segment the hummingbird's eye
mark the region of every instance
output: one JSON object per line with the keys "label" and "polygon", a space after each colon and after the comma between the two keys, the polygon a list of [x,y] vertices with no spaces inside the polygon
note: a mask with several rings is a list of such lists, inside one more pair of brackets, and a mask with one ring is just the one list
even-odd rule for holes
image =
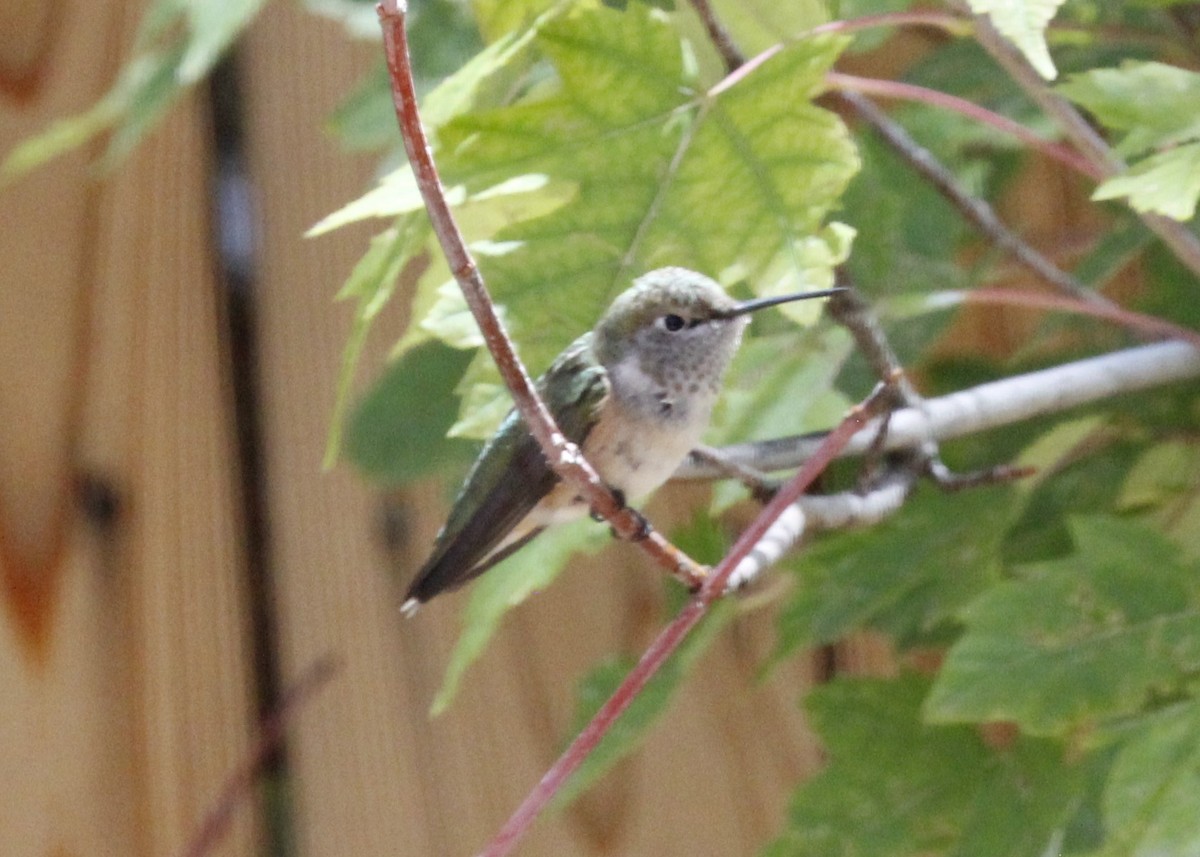
{"label": "hummingbird's eye", "polygon": [[662,326],[668,331],[673,332],[680,330],[687,325],[685,319],[679,315],[675,314],[669,314],[661,318]]}

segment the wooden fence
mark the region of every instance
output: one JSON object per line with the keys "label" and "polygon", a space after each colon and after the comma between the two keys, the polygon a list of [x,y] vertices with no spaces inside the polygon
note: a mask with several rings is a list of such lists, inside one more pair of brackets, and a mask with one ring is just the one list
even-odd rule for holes
{"label": "wooden fence", "polygon": [[[569,730],[576,679],[608,652],[639,650],[656,628],[660,582],[631,549],[619,545],[573,571],[511,618],[447,715],[430,721],[427,712],[458,629],[454,597],[403,623],[397,611],[397,583],[426,548],[446,505],[438,490],[382,498],[344,468],[325,475],[319,465],[349,311],[330,300],[367,240],[362,229],[306,242],[302,230],[367,186],[374,163],[344,156],[320,131],[322,119],[370,65],[373,48],[349,44],[336,25],[304,15],[295,3],[271,3],[241,50],[248,160],[262,226],[254,284],[256,361],[235,360],[211,225],[212,138],[203,92],[186,99],[125,165],[99,181],[88,171],[96,146],[56,162],[2,191],[0,204],[0,582],[0,852],[7,857],[166,857],[180,853],[256,740],[263,658],[255,645],[265,617],[275,629],[273,656],[285,687],[330,653],[342,664],[334,680],[298,712],[289,734],[284,784],[245,799],[213,855],[267,854],[282,829],[302,857],[469,854],[482,845],[555,756]],[[796,703],[807,676],[760,686],[753,676],[771,640],[770,617],[749,615],[723,636],[645,749],[576,806],[541,822],[522,855],[749,855],[780,826],[790,784],[820,763]],[[0,14],[0,149],[93,102],[112,81],[141,10],[139,0],[89,4],[12,2]],[[249,516],[234,397],[235,382],[248,379],[258,388],[262,516]],[[378,370],[389,339],[406,320],[395,310],[366,362]],[[880,662],[868,645],[842,654],[870,665]],[[270,600],[255,601],[266,578]],[[670,498],[653,514],[672,515]]]}

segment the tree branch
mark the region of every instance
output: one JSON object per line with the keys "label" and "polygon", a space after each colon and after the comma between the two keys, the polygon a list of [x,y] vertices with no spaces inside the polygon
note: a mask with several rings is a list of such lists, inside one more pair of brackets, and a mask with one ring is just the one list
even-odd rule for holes
{"label": "tree branch", "polygon": [[898,81],[860,77],[832,71],[826,74],[826,80],[830,87],[842,94],[857,93],[873,95],[879,97],[923,103],[955,112],[1012,136],[1030,148],[1047,156],[1094,180],[1099,180],[1104,177],[1100,169],[1069,147],[1044,139],[1014,120],[959,97],[925,87]]}
{"label": "tree branch", "polygon": [[1039,252],[1004,223],[986,200],[971,194],[960,184],[954,174],[927,149],[915,141],[904,128],[868,99],[855,90],[844,90],[839,93],[843,101],[889,145],[897,155],[944,197],[970,223],[992,244],[1056,290],[1086,302],[1111,305],[1109,301],[1072,275],[1064,271]]}
{"label": "tree branch", "polygon": [[405,4],[400,0],[383,0],[377,5],[397,118],[406,151],[435,232],[466,301],[521,416],[555,473],[575,488],[593,511],[605,519],[619,537],[636,542],[657,562],[694,589],[706,575],[703,568],[648,526],[644,518],[624,506],[612,493],[574,443],[565,438],[531,380],[497,314],[476,263],[467,248],[448,203],[419,114],[407,41]]}
{"label": "tree branch", "polygon": [[181,857],[204,857],[213,851],[229,828],[235,811],[251,790],[271,756],[282,744],[290,719],[335,676],[341,666],[340,659],[328,654],[311,663],[282,695],[277,706],[262,722],[259,736],[246,756],[229,776],[217,797],[181,852]]}
{"label": "tree branch", "polygon": [[553,796],[574,772],[706,612],[713,602],[725,592],[729,581],[739,565],[762,541],[779,519],[837,454],[840,449],[881,405],[885,398],[878,390],[861,405],[855,407],[837,428],[827,435],[814,455],[779,492],[742,534],[698,592],[663,630],[619,686],[543,777],[479,856],[502,857],[509,854]]}
{"label": "tree branch", "polygon": [[831,495],[803,495],[790,505],[749,554],[740,561],[729,577],[726,590],[733,591],[742,589],[775,563],[809,530],[838,529],[875,524],[889,517],[900,509],[919,479],[919,472],[915,468],[904,466],[890,471],[866,492],[849,491]]}
{"label": "tree branch", "polygon": [[716,16],[708,0],[690,0],[692,6],[704,25],[710,39],[725,63],[727,71],[731,73],[735,71],[746,62],[746,58],[734,42],[728,31]]}
{"label": "tree branch", "polygon": [[[1100,178],[1106,179],[1124,171],[1126,166],[1074,106],[1047,87],[1041,77],[1020,52],[1015,49],[992,25],[985,16],[975,16],[976,38],[993,58],[1043,111],[1057,124],[1062,132],[1099,172]],[[1200,240],[1184,224],[1161,215],[1141,212],[1135,212],[1150,230],[1172,250],[1178,260],[1200,278]]]}
{"label": "tree branch", "polygon": [[[1035,417],[1057,413],[1113,396],[1200,377],[1200,351],[1188,343],[1171,341],[1141,346],[996,381],[940,397],[925,399],[921,408],[903,408],[890,414],[885,450],[914,448],[931,438],[940,442],[996,428]],[[820,448],[824,433],[723,447],[720,454],[736,464],[769,473],[798,467]],[[724,471],[689,458],[673,477],[687,480],[722,478]],[[869,423],[841,450],[843,456],[864,455],[878,430],[878,422]]]}

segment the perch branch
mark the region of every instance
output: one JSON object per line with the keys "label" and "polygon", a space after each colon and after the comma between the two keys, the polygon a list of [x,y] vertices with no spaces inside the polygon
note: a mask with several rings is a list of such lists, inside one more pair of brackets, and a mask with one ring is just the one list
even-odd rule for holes
{"label": "perch branch", "polygon": [[[922,408],[904,408],[890,413],[885,449],[890,451],[916,447],[929,438],[944,441],[997,428],[1034,417],[1058,413],[1113,396],[1200,377],[1200,352],[1189,343],[1170,341],[1136,347],[988,383],[940,397],[925,399]],[[824,433],[723,447],[719,452],[730,461],[768,473],[796,468],[819,449]],[[689,459],[673,477],[679,479],[721,479],[725,471]],[[842,455],[863,455],[867,450],[879,427],[871,422],[844,447]]]}
{"label": "perch branch", "polygon": [[476,263],[469,252],[448,203],[420,117],[407,42],[405,4],[399,0],[383,0],[377,5],[382,31],[396,114],[407,154],[433,226],[450,267],[521,416],[557,475],[576,489],[594,512],[604,518],[619,537],[637,542],[653,559],[693,589],[704,579],[705,570],[658,533],[648,528],[645,519],[618,501],[574,443],[565,438],[531,380],[497,314]]}
{"label": "perch branch", "polygon": [[776,495],[742,534],[700,589],[651,644],[621,684],[551,767],[484,850],[479,857],[503,857],[509,853],[547,804],[595,747],[653,676],[705,614],[713,602],[725,592],[729,580],[739,565],[767,535],[777,521],[837,454],[840,447],[848,441],[878,408],[885,397],[878,388],[875,394],[851,411],[839,426],[828,435],[817,452]]}

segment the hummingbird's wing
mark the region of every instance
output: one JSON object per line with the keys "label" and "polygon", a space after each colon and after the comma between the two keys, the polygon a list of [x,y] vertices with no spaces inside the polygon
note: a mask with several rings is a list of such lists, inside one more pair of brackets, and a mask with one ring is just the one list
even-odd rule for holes
{"label": "hummingbird's wing", "polygon": [[[477,457],[452,507],[449,519],[437,536],[432,555],[418,573],[405,598],[423,602],[441,592],[461,586],[520,548],[541,530],[539,526],[506,545],[502,543],[559,481],[536,442],[514,409]],[[575,444],[583,443],[610,389],[606,372],[591,353],[591,334],[586,334],[566,349],[536,384],[564,435]]]}

